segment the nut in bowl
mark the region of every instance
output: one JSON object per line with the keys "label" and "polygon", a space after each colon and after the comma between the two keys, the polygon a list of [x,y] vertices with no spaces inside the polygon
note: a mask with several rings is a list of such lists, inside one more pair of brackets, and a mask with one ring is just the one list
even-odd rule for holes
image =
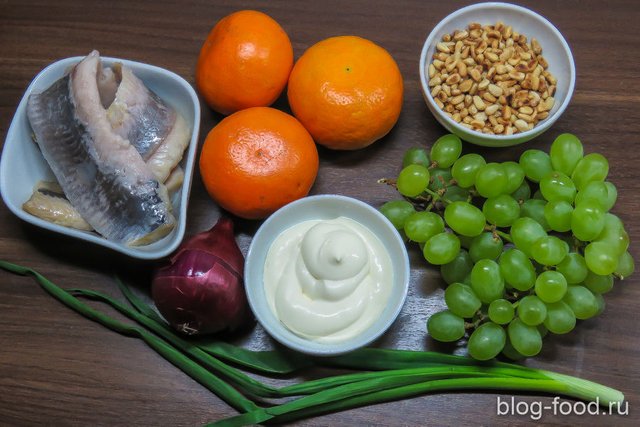
{"label": "nut in bowl", "polygon": [[[67,58],[51,64],[38,74],[28,87],[18,107],[6,137],[0,164],[0,188],[4,202],[14,214],[25,221],[48,230],[102,246],[139,259],[157,259],[172,253],[182,241],[186,227],[186,214],[199,131],[200,108],[197,96],[188,82],[172,72],[151,65],[115,58],[103,58],[95,51],[84,57]],[[156,133],[140,128],[146,123],[154,126]],[[128,214],[135,209],[142,221]],[[151,116],[155,121],[144,121]]]}
{"label": "nut in bowl", "polygon": [[352,198],[335,195],[316,195],[297,200],[278,210],[265,221],[253,239],[247,255],[245,267],[245,284],[248,301],[257,319],[272,337],[289,348],[316,356],[327,356],[345,353],[367,345],[384,333],[398,316],[407,295],[409,279],[409,262],[404,243],[392,224],[377,210],[365,203]]}
{"label": "nut in bowl", "polygon": [[516,145],[530,140],[550,128],[568,106],[575,86],[575,65],[570,48],[556,27],[543,17],[528,9],[507,3],[480,3],[463,8],[447,16],[430,33],[422,49],[419,70],[424,99],[437,120],[448,130],[466,141],[479,145],[497,147]]}

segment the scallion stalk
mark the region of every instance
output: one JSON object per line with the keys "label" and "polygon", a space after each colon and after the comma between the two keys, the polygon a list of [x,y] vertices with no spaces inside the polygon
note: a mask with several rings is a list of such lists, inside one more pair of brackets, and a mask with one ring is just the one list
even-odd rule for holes
{"label": "scallion stalk", "polygon": [[[149,346],[239,411],[246,414],[220,421],[215,425],[241,425],[272,421],[290,421],[322,413],[391,400],[395,400],[430,392],[464,390],[484,391],[489,390],[553,393],[589,401],[598,401],[603,405],[623,401],[625,396],[621,392],[593,382],[552,372],[499,362],[478,362],[465,357],[426,352],[364,348],[345,355],[320,359],[300,358],[291,362],[280,352],[255,352],[216,341],[208,343],[192,343],[175,334],[155,311],[134,295],[123,283],[118,283],[123,293],[135,309],[131,309],[113,298],[95,291],[79,289],[65,291],[32,269],[1,261],[0,268],[22,275],[32,275],[45,290],[64,304],[88,318],[124,335],[141,338]],[[328,377],[277,388],[263,384],[221,361],[223,360],[264,373],[275,374],[290,373],[313,364],[370,371]],[[143,329],[124,324],[82,303],[71,293],[101,300],[148,329]],[[306,394],[305,396],[263,409],[240,392],[254,396],[281,397]],[[241,391],[221,379],[217,375],[227,379]]]}
{"label": "scallion stalk", "polygon": [[88,306],[68,292],[59,287],[33,269],[20,266],[0,260],[0,268],[24,276],[29,275],[33,276],[43,289],[58,300],[78,313],[110,329],[127,336],[138,337],[167,360],[182,370],[237,410],[245,412],[259,408],[256,404],[245,397],[230,385],[214,375],[198,364],[186,357],[175,348],[143,329],[124,324]]}

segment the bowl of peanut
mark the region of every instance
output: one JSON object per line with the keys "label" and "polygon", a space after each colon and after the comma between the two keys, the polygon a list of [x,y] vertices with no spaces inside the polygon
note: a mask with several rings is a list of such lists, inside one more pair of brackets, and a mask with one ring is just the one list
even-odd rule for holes
{"label": "bowl of peanut", "polygon": [[526,8],[512,4],[491,2],[472,5],[459,9],[442,20],[431,32],[425,42],[420,57],[420,79],[425,101],[437,120],[448,130],[468,142],[483,146],[500,147],[516,145],[530,140],[550,128],[569,105],[575,85],[575,64],[569,45],[556,27],[543,17]]}

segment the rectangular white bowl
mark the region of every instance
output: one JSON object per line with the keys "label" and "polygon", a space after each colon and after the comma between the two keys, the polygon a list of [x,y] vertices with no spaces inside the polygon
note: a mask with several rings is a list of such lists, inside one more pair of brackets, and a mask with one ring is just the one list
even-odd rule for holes
{"label": "rectangular white bowl", "polygon": [[36,217],[24,211],[21,206],[29,199],[37,182],[43,180],[55,181],[55,177],[31,136],[32,132],[26,112],[28,96],[33,92],[41,92],[63,76],[84,57],[71,57],[52,63],[39,73],[30,84],[20,102],[7,134],[0,161],[0,192],[5,203],[14,214],[25,221],[48,230],[109,248],[135,258],[144,259],[157,259],[167,256],[177,248],[183,239],[186,227],[187,208],[191,185],[199,133],[200,117],[200,105],[197,95],[189,83],[175,73],[152,65],[116,58],[102,57],[103,65],[111,66],[118,61],[131,68],[136,75],[153,91],[169,105],[183,115],[192,130],[191,140],[181,163],[185,173],[184,181],[181,189],[173,196],[173,203],[177,224],[170,234],[158,241],[146,246],[132,247],[110,241],[94,232],[86,232],[54,224]]}

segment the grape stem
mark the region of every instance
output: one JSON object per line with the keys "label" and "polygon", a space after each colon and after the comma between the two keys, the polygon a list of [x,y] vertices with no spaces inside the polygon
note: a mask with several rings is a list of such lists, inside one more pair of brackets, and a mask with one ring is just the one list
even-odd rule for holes
{"label": "grape stem", "polygon": [[431,195],[432,199],[434,203],[439,200],[445,203],[445,204],[449,204],[453,202],[444,197],[442,196],[444,195],[439,192],[435,192],[432,190],[428,188],[427,187],[424,191],[430,195]]}
{"label": "grape stem", "polygon": [[498,236],[504,240],[508,241],[509,243],[513,243],[513,241],[510,235],[509,234],[504,232],[497,229],[495,225],[486,225],[485,227],[485,231],[493,232],[494,236]]}

